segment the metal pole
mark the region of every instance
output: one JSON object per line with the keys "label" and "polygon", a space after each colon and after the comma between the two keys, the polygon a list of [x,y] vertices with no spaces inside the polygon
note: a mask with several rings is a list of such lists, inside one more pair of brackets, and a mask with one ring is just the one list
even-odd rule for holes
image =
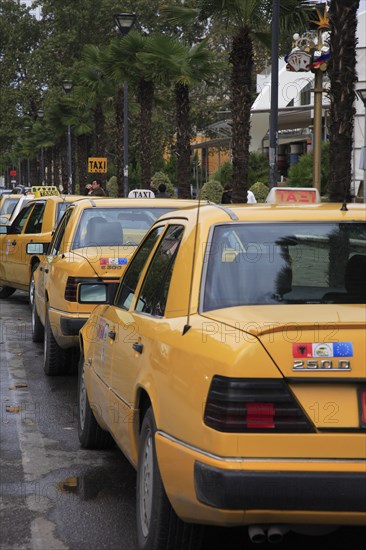
{"label": "metal pole", "polygon": [[30,160],[28,157],[27,162],[27,177],[28,181],[27,185],[29,186],[31,185],[30,180]]}
{"label": "metal pole", "polygon": [[40,161],[41,159],[40,166],[40,172],[41,170],[40,177],[42,187],[44,184],[45,186],[45,182],[44,171],[45,173],[44,164],[44,149],[42,146],[40,152],[41,156]]}
{"label": "metal pole", "polygon": [[321,192],[321,154],[322,132],[322,99],[323,77],[323,73],[318,69],[315,74],[314,97],[314,135],[313,158],[313,186],[318,189],[319,193]]}
{"label": "metal pole", "polygon": [[366,101],[364,101],[365,112],[364,113],[364,144],[363,157],[362,155],[363,161],[363,175],[364,173],[363,180],[363,202],[366,203]]}
{"label": "metal pole", "polygon": [[73,190],[72,171],[72,164],[71,143],[71,127],[72,126],[68,125],[68,146],[67,150],[68,170],[68,194],[72,194]]}
{"label": "metal pole", "polygon": [[271,188],[277,186],[277,153],[278,131],[278,59],[279,37],[279,0],[272,0],[272,43],[271,54],[272,58],[271,67],[271,94],[270,127],[269,162],[270,170],[269,187]]}
{"label": "metal pole", "polygon": [[124,196],[128,198],[129,188],[129,169],[128,165],[129,161],[128,152],[129,132],[128,125],[128,83],[126,80],[124,83]]}

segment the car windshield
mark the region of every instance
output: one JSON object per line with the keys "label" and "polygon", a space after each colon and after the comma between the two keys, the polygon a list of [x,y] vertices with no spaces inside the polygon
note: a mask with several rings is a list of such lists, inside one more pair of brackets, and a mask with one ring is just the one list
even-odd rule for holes
{"label": "car windshield", "polygon": [[366,303],[366,223],[302,223],[248,224],[236,223],[216,226],[213,231],[212,239],[207,247],[204,268],[202,311],[244,305],[340,303]]}
{"label": "car windshield", "polygon": [[0,215],[11,215],[13,212],[16,206],[19,201],[19,198],[4,198],[4,200],[0,210]]}
{"label": "car windshield", "polygon": [[172,210],[174,208],[165,208],[147,207],[131,208],[122,207],[118,208],[89,208],[84,210],[78,224],[74,240],[72,245],[72,249],[96,246],[137,246],[155,220],[163,214]]}

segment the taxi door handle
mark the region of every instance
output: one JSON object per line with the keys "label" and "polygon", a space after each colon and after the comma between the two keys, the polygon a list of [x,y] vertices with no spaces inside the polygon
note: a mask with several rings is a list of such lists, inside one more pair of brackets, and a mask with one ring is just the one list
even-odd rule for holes
{"label": "taxi door handle", "polygon": [[143,350],[143,345],[136,342],[135,344],[134,342],[132,346],[134,350],[141,354]]}
{"label": "taxi door handle", "polygon": [[41,273],[43,271],[43,267],[41,267],[39,269]]}
{"label": "taxi door handle", "polygon": [[46,267],[44,270],[45,273],[48,273],[49,271],[48,267],[47,269]]}
{"label": "taxi door handle", "polygon": [[13,246],[15,246],[17,242],[16,240],[13,240],[11,244]]}
{"label": "taxi door handle", "polygon": [[109,339],[110,337],[113,340],[115,340],[116,336],[116,332],[112,330],[108,332]]}

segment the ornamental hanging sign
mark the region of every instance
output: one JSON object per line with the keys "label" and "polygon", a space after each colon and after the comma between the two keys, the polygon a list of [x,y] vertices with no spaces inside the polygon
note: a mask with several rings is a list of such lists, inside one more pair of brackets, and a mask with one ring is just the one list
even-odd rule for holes
{"label": "ornamental hanging sign", "polygon": [[294,34],[292,48],[291,52],[285,56],[286,67],[287,71],[306,72],[310,71],[315,72],[320,71],[325,72],[328,67],[328,62],[330,58],[329,46],[323,42],[322,32],[329,30],[329,21],[325,4],[323,13],[316,9],[316,15],[311,21],[312,27],[317,28],[317,32],[313,31],[309,31],[300,36],[298,33]]}

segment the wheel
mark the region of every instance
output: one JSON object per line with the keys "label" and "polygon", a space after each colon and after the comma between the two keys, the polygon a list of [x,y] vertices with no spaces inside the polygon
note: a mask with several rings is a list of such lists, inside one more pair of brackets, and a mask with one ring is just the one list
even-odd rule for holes
{"label": "wheel", "polygon": [[7,286],[0,286],[0,299],[6,298],[12,295],[16,290],[17,289]]}
{"label": "wheel", "polygon": [[47,376],[53,376],[63,374],[67,371],[67,355],[64,350],[57,343],[54,337],[50,323],[47,309],[46,313],[44,333],[44,371]]}
{"label": "wheel", "polygon": [[139,550],[199,550],[202,546],[204,530],[203,526],[186,523],[179,519],[171,506],[164,489],[159,470],[156,453],[154,436],[156,431],[156,426],[151,406],[146,412],[141,428],[136,487],[136,513],[138,546]]}
{"label": "wheel", "polygon": [[31,273],[29,287],[29,303],[31,307],[32,307],[34,300],[35,285],[34,284],[34,273],[37,268],[39,264],[39,262],[37,262],[32,268]]}
{"label": "wheel", "polygon": [[37,312],[35,301],[33,300],[31,308],[31,313],[32,335],[32,341],[37,343],[44,342],[44,328],[41,322]]}
{"label": "wheel", "polygon": [[103,449],[108,448],[114,445],[114,441],[109,433],[101,428],[98,424],[88,399],[85,383],[84,372],[84,356],[82,352],[80,355],[78,379],[78,434],[80,443],[83,448],[96,449]]}

